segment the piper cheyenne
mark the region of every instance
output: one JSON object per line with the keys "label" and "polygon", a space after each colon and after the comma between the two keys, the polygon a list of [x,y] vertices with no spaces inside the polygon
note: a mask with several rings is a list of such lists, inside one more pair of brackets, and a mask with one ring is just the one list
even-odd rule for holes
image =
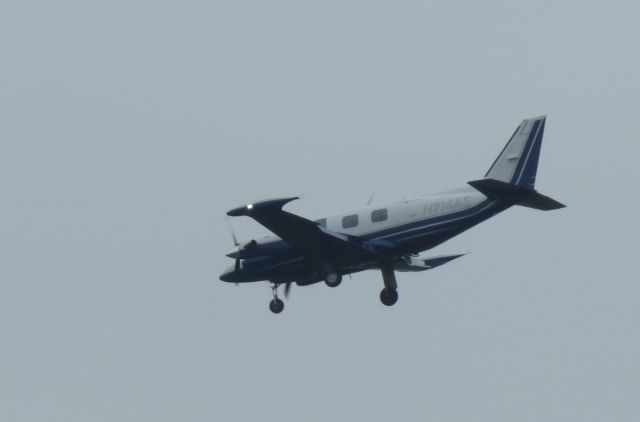
{"label": "piper cheyenne", "polygon": [[535,181],[546,117],[542,116],[522,121],[483,179],[468,182],[468,186],[459,189],[410,200],[403,200],[384,206],[371,206],[352,212],[330,216],[313,221],[283,210],[283,206],[298,197],[291,197],[261,201],[236,208],[228,212],[228,216],[249,216],[275,234],[261,239],[238,243],[234,235],[235,248],[226,255],[236,262],[220,276],[221,281],[237,283],[267,281],[271,283],[273,297],[268,306],[273,313],[280,313],[284,308],[284,302],[278,297],[277,286],[284,284],[286,297],[292,283],[303,286],[323,281],[330,287],[336,287],[341,283],[343,275],[373,269],[381,271],[384,287],[380,294],[381,303],[388,306],[395,304],[398,298],[395,272],[428,270],[446,263],[462,255],[455,255],[427,258],[417,256],[420,252],[428,250],[507,209],[515,204],[544,211],[562,208],[562,204],[535,191]]}

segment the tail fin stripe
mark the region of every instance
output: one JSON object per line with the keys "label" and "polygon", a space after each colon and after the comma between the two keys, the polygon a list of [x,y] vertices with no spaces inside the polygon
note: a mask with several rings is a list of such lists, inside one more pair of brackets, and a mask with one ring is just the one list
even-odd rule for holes
{"label": "tail fin stripe", "polygon": [[538,143],[538,135],[542,126],[539,121],[536,121],[533,128],[531,130],[530,136],[526,146],[527,152],[524,159],[521,158],[515,171],[511,183],[519,185],[530,157],[531,152],[536,144]]}
{"label": "tail fin stripe", "polygon": [[523,120],[516,131],[484,177],[513,184],[532,191],[534,188],[545,123],[546,117],[545,115],[534,118]]}

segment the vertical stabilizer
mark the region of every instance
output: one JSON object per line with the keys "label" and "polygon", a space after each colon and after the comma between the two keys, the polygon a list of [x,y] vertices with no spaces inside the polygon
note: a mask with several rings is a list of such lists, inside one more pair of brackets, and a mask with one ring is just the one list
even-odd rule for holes
{"label": "vertical stabilizer", "polygon": [[539,117],[524,120],[518,127],[505,147],[493,164],[485,176],[485,178],[497,180],[530,190],[534,190],[536,174],[546,118],[544,115]]}

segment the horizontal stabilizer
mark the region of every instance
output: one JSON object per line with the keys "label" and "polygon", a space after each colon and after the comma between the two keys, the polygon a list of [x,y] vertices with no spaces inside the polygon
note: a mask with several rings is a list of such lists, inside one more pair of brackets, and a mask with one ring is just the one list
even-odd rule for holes
{"label": "horizontal stabilizer", "polygon": [[547,196],[541,194],[537,192],[534,192],[518,203],[518,205],[545,211],[553,210],[563,208],[567,206]]}
{"label": "horizontal stabilizer", "polygon": [[509,183],[493,179],[482,179],[468,182],[468,184],[489,198],[493,199],[504,198],[520,194],[526,194],[532,192],[532,191]]}
{"label": "horizontal stabilizer", "polygon": [[491,199],[516,199],[516,204],[527,207],[545,211],[559,209],[566,206],[551,198],[541,194],[534,190],[527,189],[508,183],[492,179],[483,179],[468,182],[469,186],[470,185],[486,196]]}

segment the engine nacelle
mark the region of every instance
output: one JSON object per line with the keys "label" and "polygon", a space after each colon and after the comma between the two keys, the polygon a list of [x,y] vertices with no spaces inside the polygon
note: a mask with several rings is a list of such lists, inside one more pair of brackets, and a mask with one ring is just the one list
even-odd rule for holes
{"label": "engine nacelle", "polygon": [[245,257],[246,252],[257,245],[257,241],[253,239],[249,241],[239,245],[234,248],[229,252],[225,256],[236,259],[241,259]]}

